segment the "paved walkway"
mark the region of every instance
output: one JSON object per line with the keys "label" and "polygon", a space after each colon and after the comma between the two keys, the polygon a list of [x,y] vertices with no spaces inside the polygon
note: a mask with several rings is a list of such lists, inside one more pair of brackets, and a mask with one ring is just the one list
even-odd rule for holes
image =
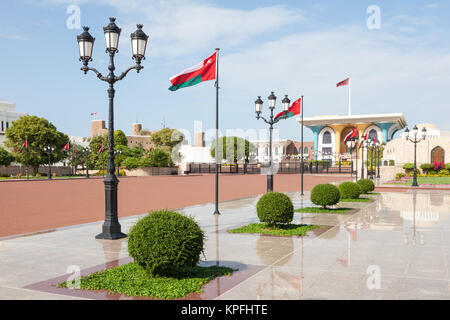
{"label": "paved walkway", "polygon": [[[0,182],[0,215],[1,219],[0,228],[0,237],[98,221],[102,221],[104,217],[104,188],[103,179],[75,179],[71,180]],[[123,217],[145,213],[151,210],[166,208],[175,209],[214,201],[214,175],[200,175],[196,176],[163,176],[141,177],[126,177],[120,179],[118,198],[119,217]],[[242,198],[258,195],[266,192],[266,176],[260,175],[224,175],[220,177],[219,192],[220,201]],[[275,191],[287,192],[300,190],[300,176],[295,174],[281,174],[275,176],[274,185]],[[315,184],[349,179],[348,175],[304,175],[304,190],[310,190]]]}
{"label": "paved walkway", "polygon": [[[256,221],[255,207],[258,197],[225,202],[221,204],[222,214],[218,217],[212,215],[213,204],[186,207],[182,212],[193,215],[207,234],[204,265],[217,264],[240,268],[232,278],[239,280],[231,284],[227,277],[214,280],[199,298],[218,299],[450,299],[450,208],[450,192],[421,190],[380,194],[373,203],[346,203],[346,207],[362,207],[358,213],[350,215],[310,214],[295,213],[295,223],[312,223],[327,226],[326,231],[300,238],[227,233],[226,229]],[[94,236],[102,228],[100,222],[37,235],[4,240],[0,244],[0,298],[19,299],[54,299],[93,298],[82,291],[58,289],[50,286],[70,277],[66,272],[69,266],[78,266],[82,271],[100,265],[112,266],[129,261],[126,240],[115,241],[95,240]],[[293,200],[295,209],[310,205],[308,193],[302,200],[298,193],[288,193]],[[134,224],[138,216],[120,219],[125,232]],[[118,296],[102,294],[101,299],[116,299]]]}

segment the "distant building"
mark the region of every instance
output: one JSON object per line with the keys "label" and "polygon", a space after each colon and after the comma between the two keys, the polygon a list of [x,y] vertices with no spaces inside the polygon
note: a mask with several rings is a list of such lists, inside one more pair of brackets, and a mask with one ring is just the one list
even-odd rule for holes
{"label": "distant building", "polygon": [[[450,131],[439,130],[434,124],[418,124],[418,136],[421,137],[421,130],[425,127],[427,131],[426,139],[417,144],[417,161],[418,165],[426,163],[441,162],[450,163]],[[399,137],[388,142],[385,147],[383,155],[383,160],[393,160],[397,166],[401,166],[406,163],[414,163],[414,145],[411,141],[406,141],[404,131]],[[410,130],[410,135],[412,135],[412,130]]]}
{"label": "distant building", "polygon": [[0,100],[0,145],[3,145],[6,139],[5,136],[6,129],[10,127],[12,122],[17,120],[21,117],[26,115],[26,113],[15,112],[16,108],[15,103],[11,103]]}
{"label": "distant building", "polygon": [[[386,143],[391,140],[396,132],[406,127],[406,122],[402,113],[390,113],[388,114],[348,115],[344,116],[340,115],[320,116],[305,118],[303,122],[305,126],[311,129],[314,135],[314,143],[316,150],[314,156],[316,160],[328,160],[332,161],[345,160],[350,160],[351,156],[344,142],[345,136],[355,128],[357,129],[358,138],[367,134],[370,140],[376,139],[378,142]],[[357,158],[361,159],[362,152],[360,148]],[[297,120],[300,125],[300,118]]]}
{"label": "distant building", "polygon": [[[279,162],[286,159],[300,159],[302,153],[301,146],[301,142],[297,142],[287,139],[282,140],[272,140],[272,157],[274,162]],[[256,162],[269,162],[269,150],[270,140],[252,140],[250,141],[255,147],[255,153],[254,158]],[[303,155],[304,159],[314,159],[314,142],[304,142],[304,146]]]}
{"label": "distant building", "polygon": [[[130,136],[126,136],[129,148],[132,148],[141,145],[143,148],[148,149],[153,146],[152,141],[151,143],[150,135],[141,135],[142,128],[142,124],[136,123],[132,125],[132,133]],[[108,133],[108,129],[106,128],[105,120],[91,120],[91,125],[90,140],[96,136],[104,135]],[[151,134],[157,131],[151,131],[150,134]]]}

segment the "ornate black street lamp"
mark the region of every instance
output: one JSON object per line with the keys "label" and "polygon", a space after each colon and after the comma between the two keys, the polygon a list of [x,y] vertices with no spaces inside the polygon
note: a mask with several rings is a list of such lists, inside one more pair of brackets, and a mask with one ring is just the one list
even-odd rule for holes
{"label": "ornate black street lamp", "polygon": [[427,131],[425,127],[422,130],[422,137],[418,138],[418,129],[416,125],[415,125],[413,129],[413,139],[410,138],[410,132],[408,128],[406,128],[405,133],[406,133],[405,137],[407,141],[411,141],[414,145],[414,169],[412,186],[418,186],[417,177],[416,153],[417,145],[421,141],[426,139],[426,135]]}
{"label": "ornate black street lamp", "polygon": [[95,39],[89,33],[89,27],[83,27],[84,32],[77,37],[80,54],[80,61],[84,62],[81,69],[85,74],[89,71],[93,71],[99,79],[108,83],[109,110],[108,133],[107,175],[104,180],[105,188],[105,220],[102,229],[103,232],[96,236],[97,239],[108,239],[112,240],[127,237],[121,231],[121,227],[118,219],[117,196],[117,190],[118,180],[115,174],[114,151],[114,97],[115,93],[114,84],[125,77],[129,71],[135,69],[138,74],[143,67],[140,62],[145,58],[145,54],[148,37],[142,30],[143,25],[138,24],[135,32],[130,35],[132,47],[132,58],[137,64],[125,70],[119,77],[115,75],[114,57],[118,50],[118,46],[121,30],[115,23],[115,18],[110,18],[110,22],[107,26],[103,28],[106,41],[106,51],[109,55],[110,61],[108,69],[110,73],[105,77],[94,68],[88,67],[88,63],[92,60],[92,50]]}
{"label": "ornate black street lamp", "polygon": [[287,115],[290,105],[290,100],[286,94],[285,97],[282,101],[283,109],[283,114],[275,119],[274,118],[273,112],[275,108],[276,100],[277,98],[272,91],[268,98],[269,102],[270,115],[270,119],[266,120],[265,118],[260,115],[262,111],[263,103],[259,95],[258,98],[255,102],[256,119],[261,119],[269,125],[270,132],[269,149],[269,170],[267,176],[267,192],[273,192],[273,174],[272,161],[273,163],[272,154],[272,137],[273,125],[280,121],[282,119],[287,119]]}
{"label": "ornate black street lamp", "polygon": [[47,152],[48,160],[48,179],[52,179],[51,166],[51,162],[53,153],[55,149],[55,147],[49,145],[45,147],[44,146],[43,150],[46,154]]}
{"label": "ornate black street lamp", "polygon": [[[353,160],[352,154],[352,150],[355,149],[356,155],[356,159],[355,164],[356,162],[355,173],[355,178],[357,182],[358,180],[358,138],[357,136],[355,137],[350,137],[346,142],[347,149],[349,150],[351,156],[351,160]],[[353,167],[351,169],[353,172]]]}
{"label": "ornate black street lamp", "polygon": [[365,174],[364,171],[365,170],[364,167],[365,166],[364,161],[364,149],[367,149],[368,142],[365,138],[363,134],[361,137],[362,144],[361,142],[360,148],[362,149],[362,160],[361,175],[361,179],[364,179]]}
{"label": "ornate black street lamp", "polygon": [[86,178],[89,178],[89,156],[91,152],[91,151],[90,147],[87,147],[82,150],[82,151],[85,156],[85,162],[86,174]]}

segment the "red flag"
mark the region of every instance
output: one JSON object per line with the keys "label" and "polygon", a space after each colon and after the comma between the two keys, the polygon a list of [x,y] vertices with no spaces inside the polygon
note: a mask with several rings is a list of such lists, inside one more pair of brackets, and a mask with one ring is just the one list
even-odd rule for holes
{"label": "red flag", "polygon": [[26,139],[23,144],[22,147],[23,148],[27,148],[28,146],[27,139]]}
{"label": "red flag", "polygon": [[69,149],[69,141],[62,149],[62,151],[70,150]]}
{"label": "red flag", "polygon": [[103,145],[102,145],[99,151],[99,153],[103,152]]}
{"label": "red flag", "polygon": [[345,86],[349,84],[349,78],[348,78],[344,80],[339,82],[339,83],[336,84],[336,87]]}
{"label": "red flag", "polygon": [[347,134],[344,140],[344,144],[348,139],[355,137],[357,137],[357,131],[355,127],[352,131]]}
{"label": "red flag", "polygon": [[[286,115],[286,118],[289,118],[294,116],[300,114],[301,108],[301,98],[298,99],[291,104],[293,105],[290,106]],[[284,112],[280,112],[275,116],[274,120],[278,118],[279,117],[284,115]]]}

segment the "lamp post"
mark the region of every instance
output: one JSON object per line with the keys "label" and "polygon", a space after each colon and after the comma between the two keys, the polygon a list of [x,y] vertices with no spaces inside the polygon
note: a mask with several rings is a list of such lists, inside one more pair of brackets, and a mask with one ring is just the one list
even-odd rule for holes
{"label": "lamp post", "polygon": [[[355,149],[356,153],[356,159],[355,164],[356,162],[355,175],[356,181],[358,181],[358,165],[357,167],[358,161],[358,137],[356,136],[354,137],[350,137],[346,142],[347,147],[350,152],[352,161],[353,159],[352,154],[352,150]],[[353,170],[353,168],[350,169]]]}
{"label": "lamp post", "polygon": [[360,148],[362,148],[362,160],[361,175],[361,179],[364,179],[365,174],[364,171],[365,170],[364,167],[364,149],[368,148],[367,147],[367,141],[364,136],[363,134],[361,137],[362,144],[361,142]]}
{"label": "lamp post", "polygon": [[52,179],[51,166],[51,161],[52,155],[55,149],[55,147],[49,145],[45,147],[44,146],[43,151],[47,153],[48,159],[48,179]]}
{"label": "lamp post", "polygon": [[381,153],[381,148],[382,144],[381,143],[377,141],[377,176],[376,176],[379,180],[380,176],[380,169]]}
{"label": "lamp post", "polygon": [[374,154],[374,149],[376,144],[375,139],[374,140],[370,140],[369,143],[370,148],[371,152],[370,167],[370,175],[369,177],[372,181],[374,178],[373,166]]}
{"label": "lamp post", "polygon": [[117,177],[121,176],[120,175],[120,158],[123,152],[121,151],[123,150],[118,149],[117,148],[114,152],[115,155],[117,160]]}
{"label": "lamp post", "polygon": [[114,74],[115,69],[114,60],[115,55],[118,51],[118,46],[121,30],[115,23],[115,18],[110,18],[110,22],[107,26],[103,28],[106,42],[106,51],[109,55],[110,59],[108,70],[109,70],[108,76],[104,76],[94,68],[88,67],[88,63],[92,60],[92,52],[95,39],[89,33],[89,27],[83,27],[84,32],[77,37],[80,54],[80,59],[83,63],[81,69],[85,74],[89,71],[93,71],[99,79],[108,83],[109,110],[108,133],[108,141],[107,174],[104,180],[105,188],[105,220],[102,228],[102,232],[95,237],[98,239],[106,239],[113,240],[127,237],[121,231],[121,227],[118,220],[117,197],[117,190],[118,180],[115,174],[114,153],[114,100],[115,92],[114,85],[116,82],[125,78],[129,71],[135,69],[138,74],[143,67],[140,62],[145,58],[145,54],[148,37],[142,30],[143,25],[138,24],[135,32],[130,35],[131,39],[132,57],[135,61],[135,65],[125,70],[119,77]]}
{"label": "lamp post", "polygon": [[269,125],[270,132],[269,149],[269,171],[267,177],[267,192],[273,192],[273,175],[272,160],[273,162],[272,155],[272,137],[273,125],[280,121],[282,119],[286,119],[290,104],[290,100],[286,94],[285,97],[282,101],[283,109],[283,114],[280,116],[274,119],[273,110],[274,112],[277,97],[275,96],[273,90],[268,98],[269,102],[270,116],[269,120],[265,119],[264,117],[260,115],[262,111],[263,103],[259,95],[258,98],[255,102],[255,106],[256,118],[257,120],[261,119]]}
{"label": "lamp post", "polygon": [[91,151],[90,147],[87,147],[83,149],[83,153],[84,153],[86,158],[85,162],[86,172],[86,178],[87,178],[91,177],[89,175],[89,156],[91,152]]}
{"label": "lamp post", "polygon": [[417,176],[417,167],[416,154],[417,144],[423,140],[425,140],[427,131],[425,127],[422,130],[422,135],[419,139],[418,136],[418,129],[416,124],[413,129],[413,138],[410,137],[410,132],[408,128],[407,127],[405,131],[406,135],[405,134],[406,141],[410,141],[410,142],[414,143],[414,169],[412,186],[418,187]]}

